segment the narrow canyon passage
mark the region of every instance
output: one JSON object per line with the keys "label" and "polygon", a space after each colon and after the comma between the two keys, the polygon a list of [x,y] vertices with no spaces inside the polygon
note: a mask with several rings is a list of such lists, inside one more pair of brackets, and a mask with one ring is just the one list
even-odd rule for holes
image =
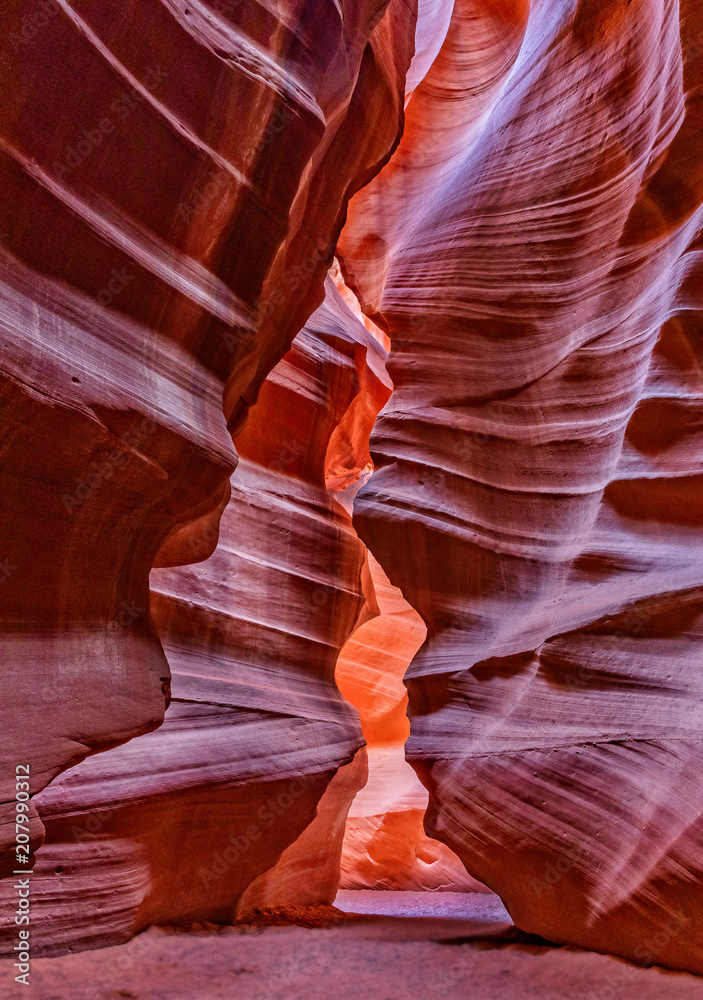
{"label": "narrow canyon passage", "polygon": [[0,994],[43,1000],[397,1000],[703,999],[703,6],[692,0],[4,0],[0,17]]}
{"label": "narrow canyon passage", "polygon": [[489,891],[469,876],[459,860],[447,846],[424,835],[423,822],[428,799],[426,790],[405,758],[404,747],[409,734],[406,692],[402,681],[410,661],[424,640],[427,632],[419,616],[404,600],[399,590],[391,585],[377,561],[369,553],[368,562],[378,616],[360,625],[341,650],[334,678],[343,695],[360,713],[362,732],[367,743],[368,779],[351,804],[342,848],[340,889]]}
{"label": "narrow canyon passage", "polygon": [[[423,621],[389,580],[366,546],[363,574],[366,605],[357,626],[340,650],[333,679],[344,697],[358,711],[366,748],[359,751],[357,767],[366,762],[367,779],[350,804],[341,853],[340,889],[490,891],[468,875],[460,861],[447,846],[426,836],[423,823],[428,800],[427,792],[405,758],[404,746],[410,732],[407,714],[407,695],[403,681],[408,666],[427,636]],[[352,514],[354,497],[374,472],[367,446],[373,426],[366,422],[361,429],[362,439],[354,450],[363,461],[350,462],[344,448],[336,455],[332,443],[328,450],[326,484],[330,494]],[[336,260],[332,272],[334,283],[351,311],[386,351],[392,346],[388,337],[371,319],[363,314],[355,294],[346,286]]]}

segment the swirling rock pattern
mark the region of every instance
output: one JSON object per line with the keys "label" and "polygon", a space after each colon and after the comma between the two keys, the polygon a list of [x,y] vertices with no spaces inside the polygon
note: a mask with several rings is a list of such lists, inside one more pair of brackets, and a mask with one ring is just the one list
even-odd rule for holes
{"label": "swirling rock pattern", "polygon": [[[6,684],[3,775],[26,763],[48,832],[35,875],[37,944],[46,952],[121,940],[153,920],[227,919],[295,892],[295,873],[316,871],[315,896],[331,893],[345,809],[364,775],[358,723],[333,683],[334,662],[352,628],[378,613],[356,529],[428,628],[407,675],[411,724],[408,756],[430,793],[426,830],[456,851],[471,875],[502,895],[519,927],[564,942],[703,973],[702,599],[701,303],[703,13],[689,0],[422,0],[418,13],[408,0],[152,0],[114,4],[89,0],[8,0],[0,15],[0,177],[1,477],[6,510],[0,530],[0,577]],[[317,306],[345,218],[338,249],[344,276],[365,315],[355,314],[339,280],[244,424],[264,381]],[[391,336],[394,395],[373,432],[373,476],[365,437],[389,391],[379,340]],[[203,864],[199,845],[228,827],[236,837]],[[12,811],[0,813],[2,845],[13,843]],[[171,678],[164,648],[173,668],[174,708],[160,731]],[[45,833],[34,806],[30,828],[33,848]],[[81,903],[90,892],[95,903],[88,928]],[[147,579],[156,564],[152,612]]]}
{"label": "swirling rock pattern", "polygon": [[340,248],[343,269],[366,312],[388,331],[395,346],[388,366],[396,391],[372,433],[375,473],[357,497],[355,527],[426,624],[429,636],[408,670],[411,722],[408,756],[431,793],[426,829],[457,851],[471,873],[501,894],[518,926],[555,940],[703,973],[703,876],[702,549],[701,203],[703,196],[701,101],[703,18],[692,2],[603,0],[457,0],[441,51],[408,99],[404,139],[385,170],[352,201]]}
{"label": "swirling rock pattern", "polygon": [[488,891],[468,874],[455,854],[444,844],[425,835],[422,822],[428,803],[428,793],[404,757],[404,745],[409,733],[406,691],[402,681],[409,663],[423,642],[427,632],[419,615],[407,603],[398,589],[392,586],[376,560],[369,554],[369,566],[377,615],[363,622],[346,642],[338,658],[334,677],[344,697],[359,710],[362,732],[367,743],[368,779],[351,804],[342,847],[340,889],[360,889]]}
{"label": "swirling rock pattern", "polygon": [[[323,297],[323,284],[348,199],[388,158],[401,129],[404,77],[414,47],[414,5],[403,0],[269,0],[262,2],[171,0],[117,4],[92,0],[8,0],[0,14],[0,232],[1,448],[4,509],[0,537],[4,672],[2,774],[28,763],[35,794],[66,767],[160,725],[168,698],[169,670],[149,609],[148,575],[161,548],[163,565],[192,561],[189,537],[209,529],[212,549],[236,459],[229,432],[237,434],[262,382]],[[8,806],[0,817],[3,847],[14,843],[14,815]],[[32,847],[41,841],[42,825],[32,806]],[[14,855],[4,854],[4,871],[14,868]],[[3,803],[15,790],[2,788]]]}
{"label": "swirling rock pattern", "polygon": [[[172,671],[172,700],[163,725],[154,732],[76,765],[35,797],[47,833],[32,876],[33,953],[48,954],[117,943],[152,923],[229,922],[255,906],[333,901],[339,881],[339,859],[347,809],[366,776],[365,758],[355,759],[363,741],[357,715],[334,686],[337,655],[367,605],[361,577],[367,552],[351,526],[350,513],[327,492],[331,471],[349,484],[367,468],[369,419],[389,397],[384,350],[346,306],[332,280],[327,281],[327,297],[264,384],[239,441],[240,463],[232,478],[232,496],[220,520],[218,549],[206,560],[189,566],[155,569],[151,575],[151,612]],[[192,528],[187,542],[193,561],[212,548],[212,524]]]}

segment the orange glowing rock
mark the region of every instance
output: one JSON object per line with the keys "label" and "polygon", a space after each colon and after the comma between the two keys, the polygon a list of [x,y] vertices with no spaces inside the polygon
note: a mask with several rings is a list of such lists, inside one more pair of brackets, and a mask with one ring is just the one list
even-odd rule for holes
{"label": "orange glowing rock", "polygon": [[334,678],[341,692],[359,711],[362,731],[368,746],[368,781],[353,801],[348,817],[341,862],[341,888],[393,889],[398,890],[439,889],[489,891],[467,873],[458,857],[444,844],[427,836],[422,828],[428,793],[404,758],[404,745],[410,731],[407,715],[407,693],[402,681],[408,666],[427,635],[422,620],[390,582],[375,558],[369,554],[369,565],[378,615],[360,626],[341,649]]}

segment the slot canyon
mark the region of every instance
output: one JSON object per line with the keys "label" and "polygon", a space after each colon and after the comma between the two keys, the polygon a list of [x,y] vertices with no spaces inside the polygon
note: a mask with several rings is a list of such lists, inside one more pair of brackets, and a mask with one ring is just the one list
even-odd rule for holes
{"label": "slot canyon", "polygon": [[346,1000],[703,999],[703,9],[693,0],[122,0],[5,0],[0,15],[0,406],[2,696],[0,830],[0,996],[54,1000]]}

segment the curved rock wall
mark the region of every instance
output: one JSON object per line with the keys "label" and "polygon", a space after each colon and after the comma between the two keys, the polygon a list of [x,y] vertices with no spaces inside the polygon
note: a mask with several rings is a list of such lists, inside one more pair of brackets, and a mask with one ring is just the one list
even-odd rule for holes
{"label": "curved rock wall", "polygon": [[[222,515],[216,552],[196,565],[156,569],[151,574],[151,612],[172,672],[172,699],[163,725],[156,731],[78,764],[35,797],[47,832],[32,875],[33,953],[46,954],[117,943],[150,923],[232,922],[239,911],[270,903],[332,902],[339,882],[339,856],[347,809],[366,776],[365,760],[353,761],[362,741],[357,715],[334,686],[336,656],[367,605],[361,582],[366,550],[351,527],[350,514],[327,493],[330,465],[350,482],[368,466],[367,412],[376,412],[388,397],[384,350],[350,312],[330,278],[326,299],[266,381],[238,444],[241,459],[232,479],[232,496]],[[191,528],[187,542],[193,561],[212,548],[214,528],[206,524]]]}
{"label": "curved rock wall", "polygon": [[[315,871],[314,895],[328,899],[336,880],[343,816],[365,770],[357,720],[334,686],[334,662],[352,629],[380,612],[354,526],[428,629],[407,675],[411,732],[407,755],[430,793],[425,831],[455,850],[472,876],[502,895],[519,927],[556,940],[703,973],[700,882],[703,877],[701,455],[702,12],[689,0],[421,0],[415,46],[415,6],[405,0],[130,1],[8,0],[0,14],[0,338],[2,346],[0,585],[5,673],[3,775],[25,764],[48,832],[35,874],[36,947],[47,953],[121,940],[151,921],[228,920],[250,908],[297,896],[296,873]],[[318,304],[345,217],[338,255],[364,316],[338,281],[245,420],[262,384]],[[373,433],[373,476],[365,437],[389,391],[376,326],[391,338],[394,394]],[[0,814],[2,845],[14,843],[14,812]],[[159,731],[171,682],[164,647],[173,667],[173,708]],[[45,831],[32,806],[32,847]]]}
{"label": "curved rock wall", "polygon": [[388,367],[396,389],[372,436],[375,473],[357,497],[355,525],[388,574],[427,623],[428,638],[408,670],[411,723],[408,756],[431,793],[426,829],[458,852],[470,872],[501,894],[518,926],[553,939],[703,973],[700,882],[703,874],[702,690],[701,423],[700,256],[703,184],[700,92],[703,24],[698,8],[665,0],[549,0],[490,2],[457,0],[443,48],[407,103],[405,136],[387,168],[353,200],[339,249],[345,274],[367,312],[390,333],[394,347]]}
{"label": "curved rock wall", "polygon": [[369,552],[369,567],[378,614],[358,626],[340,652],[334,678],[344,697],[358,709],[368,757],[368,779],[351,804],[342,847],[340,889],[486,891],[485,887],[467,874],[459,859],[445,844],[426,836],[422,823],[428,803],[427,792],[404,757],[404,745],[409,733],[406,691],[402,681],[408,666],[425,639],[426,630],[420,617],[407,603],[398,589],[392,586],[376,560]]}
{"label": "curved rock wall", "polygon": [[[148,575],[160,549],[167,565],[193,561],[190,535],[212,534],[227,497],[236,457],[228,432],[238,433],[262,382],[319,302],[348,197],[388,158],[401,128],[404,77],[414,46],[414,6],[402,0],[241,3],[139,0],[118,4],[85,0],[9,0],[0,12],[0,174],[3,192],[0,214],[1,463],[4,504],[0,543],[4,667],[3,776],[29,764],[34,794],[68,766],[160,725],[168,697],[169,671],[149,609]],[[14,813],[8,805],[0,818],[2,842],[9,851],[14,841]],[[41,841],[42,825],[32,806],[32,847]],[[4,871],[14,868],[14,853],[4,854]],[[14,782],[0,796],[4,803],[14,794]]]}

